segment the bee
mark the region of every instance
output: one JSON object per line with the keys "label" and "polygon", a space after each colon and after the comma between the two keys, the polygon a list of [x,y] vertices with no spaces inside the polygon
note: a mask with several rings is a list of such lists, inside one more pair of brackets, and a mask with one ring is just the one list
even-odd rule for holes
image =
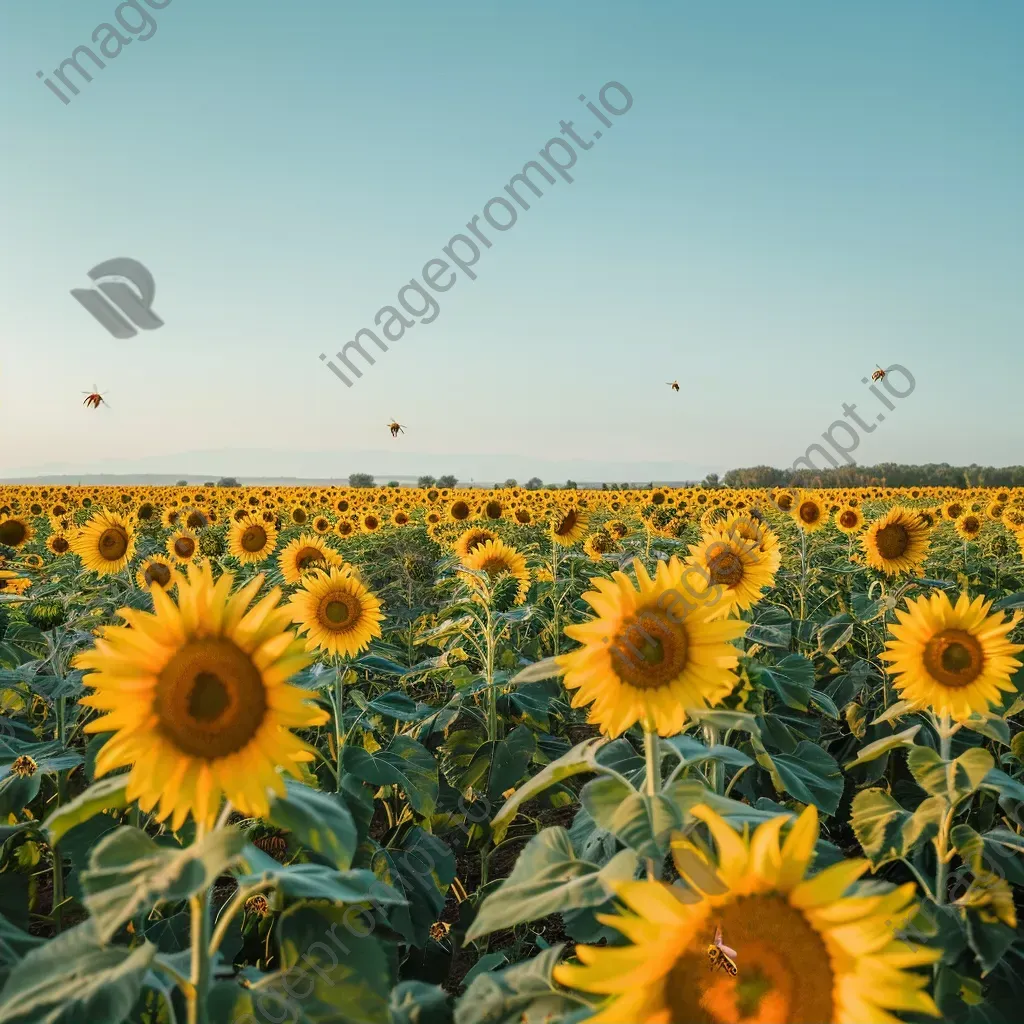
{"label": "bee", "polygon": [[397,437],[400,431],[404,434],[404,427],[398,422],[393,420],[387,425],[391,433],[392,437]]}
{"label": "bee", "polygon": [[677,380],[671,382],[665,382],[675,392],[680,392],[680,386]]}
{"label": "bee", "polygon": [[91,392],[81,392],[87,396],[83,402],[86,407],[91,407],[95,409],[99,408],[101,404],[108,404],[100,393],[95,390]]}
{"label": "bee", "polygon": [[707,952],[709,959],[709,968],[712,972],[720,968],[734,977],[738,974],[738,968],[734,960],[738,957],[737,951],[725,945],[722,940],[722,930],[718,925],[713,942],[708,945]]}
{"label": "bee", "polygon": [[876,382],[883,380],[886,375],[886,371],[879,367],[871,374],[871,381]]}

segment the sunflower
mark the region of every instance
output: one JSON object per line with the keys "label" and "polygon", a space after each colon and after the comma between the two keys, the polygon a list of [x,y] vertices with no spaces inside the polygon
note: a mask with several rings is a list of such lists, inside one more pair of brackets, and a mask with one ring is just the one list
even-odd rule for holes
{"label": "sunflower", "polygon": [[614,540],[621,540],[626,538],[630,532],[629,527],[622,520],[614,519],[605,523],[604,529]]}
{"label": "sunflower", "polygon": [[269,816],[268,790],[285,795],[278,766],[300,779],[297,762],[312,761],[315,752],[288,730],[324,724],[330,716],[306,702],[315,694],[289,685],[287,680],[311,661],[302,641],[287,631],[290,609],[279,606],[280,590],[276,588],[249,610],[265,579],[258,575],[232,596],[233,574],[226,572],[214,583],[208,562],[179,579],[177,603],[160,588],[153,589],[154,614],[124,607],[118,613],[129,625],[104,627],[94,648],[76,656],[74,667],[90,670],[84,682],[95,691],[80,702],[104,714],[84,727],[87,733],[114,733],[96,757],[96,776],[131,765],[126,798],[155,815],[160,822],[170,816],[172,830],[180,828],[191,810],[196,822],[212,825],[223,794],[244,816]]}
{"label": "sunflower", "polygon": [[278,561],[284,580],[291,584],[300,582],[303,574],[315,568],[342,567],[343,560],[339,553],[313,534],[305,533],[289,543],[279,554]]}
{"label": "sunflower", "polygon": [[583,545],[584,552],[592,561],[599,562],[603,560],[604,555],[615,550],[617,546],[611,534],[602,529],[587,537]]}
{"label": "sunflower", "polygon": [[588,519],[585,513],[575,506],[557,511],[551,525],[551,533],[554,540],[558,545],[570,547],[586,535],[588,527]]}
{"label": "sunflower", "polygon": [[476,548],[488,541],[497,540],[499,536],[490,530],[482,528],[471,528],[463,532],[454,543],[454,550],[459,559],[463,560]]}
{"label": "sunflower", "polygon": [[674,557],[668,562],[659,562],[653,582],[638,558],[633,563],[639,590],[622,571],[613,573],[612,579],[596,578],[591,581],[597,588],[582,595],[599,616],[585,623],[566,627],[565,634],[584,646],[558,659],[567,689],[573,690],[572,707],[592,704],[589,721],[599,725],[604,733],[616,737],[637,722],[666,736],[677,734],[687,720],[686,708],[711,706],[731,692],[737,681],[738,651],[728,642],[745,634],[748,624],[734,620],[712,621],[716,609],[698,574]]}
{"label": "sunflower", "polygon": [[463,522],[473,518],[473,511],[468,502],[463,499],[456,499],[450,503],[448,510],[448,518],[453,522]]}
{"label": "sunflower", "polygon": [[170,557],[179,563],[188,563],[198,552],[198,538],[194,532],[182,529],[176,532],[167,540],[166,549]]}
{"label": "sunflower", "polygon": [[157,588],[167,590],[175,585],[179,577],[179,573],[171,562],[159,556],[154,555],[146,559],[139,567],[136,574],[136,582],[141,589],[150,590]]}
{"label": "sunflower", "polygon": [[781,511],[788,513],[792,511],[793,507],[797,500],[797,496],[792,492],[788,490],[780,490],[774,494],[773,500],[777,508]]}
{"label": "sunflower", "polygon": [[315,518],[312,524],[314,530],[318,535],[322,535],[331,531],[332,527],[332,522],[326,515],[320,515]]}
{"label": "sunflower", "polygon": [[0,593],[11,594],[22,594],[31,586],[31,582],[28,578],[20,577],[13,571],[0,569]]}
{"label": "sunflower", "polygon": [[879,657],[892,663],[889,671],[902,698],[917,708],[930,708],[937,714],[949,714],[956,720],[967,719],[974,710],[983,714],[1001,702],[1000,691],[1012,692],[1016,688],[1009,678],[1022,664],[1015,656],[1024,646],[1011,643],[1006,638],[1022,617],[1020,610],[1005,622],[1001,613],[989,615],[992,603],[980,596],[972,600],[962,593],[954,606],[944,591],[936,591],[929,595],[907,602],[907,610],[896,609],[898,623],[888,626],[893,638]]}
{"label": "sunflower", "polygon": [[[505,576],[515,580],[515,596],[509,603],[513,605],[523,604],[529,591],[530,573],[526,566],[525,557],[514,547],[505,543],[499,539],[491,539],[471,549],[461,560],[463,566],[468,569],[486,573],[492,588]],[[467,574],[467,578],[472,585],[479,588],[480,580]]]}
{"label": "sunflower", "polygon": [[983,526],[983,521],[980,515],[973,512],[966,512],[956,520],[955,525],[956,532],[964,542],[974,540],[980,534]]}
{"label": "sunflower", "polygon": [[828,521],[825,508],[821,501],[815,496],[808,492],[802,492],[793,504],[790,514],[799,527],[807,533],[815,532],[825,526]]}
{"label": "sunflower", "polygon": [[84,566],[100,575],[105,575],[118,572],[127,566],[134,552],[135,539],[127,520],[124,516],[101,509],[79,530],[71,542],[72,549],[81,559]]}
{"label": "sunflower", "polygon": [[317,570],[303,577],[301,589],[292,597],[290,604],[294,621],[299,627],[299,633],[307,635],[307,650],[320,649],[331,655],[355,656],[368,646],[372,639],[381,636],[381,602],[353,574],[332,566],[329,573]]}
{"label": "sunflower", "polygon": [[275,549],[278,535],[275,528],[257,517],[246,514],[243,518],[231,521],[228,534],[228,552],[243,564],[258,563],[266,560]]}
{"label": "sunflower", "polygon": [[[844,859],[809,878],[808,871],[819,832],[816,807],[808,806],[781,839],[788,815],[772,817],[753,832],[738,832],[708,807],[699,804],[691,814],[706,824],[717,847],[717,858],[680,836],[673,839],[673,857],[688,886],[684,889],[653,881],[618,883],[615,893],[626,909],[597,918],[626,937],[628,945],[575,947],[581,966],[562,964],[554,969],[557,983],[608,998],[598,1013],[586,1019],[593,1024],[897,1024],[890,1010],[940,1015],[927,991],[928,975],[907,969],[936,962],[942,951],[903,941],[896,933],[916,915],[915,884],[856,883],[871,865],[866,859]],[[717,929],[723,941],[738,950],[738,975],[707,967]]]}
{"label": "sunflower", "polygon": [[361,527],[363,531],[372,533],[380,529],[382,524],[380,517],[373,513],[366,513],[361,520]]}
{"label": "sunflower", "polygon": [[480,510],[481,517],[492,521],[500,520],[503,516],[504,512],[503,506],[500,500],[492,497],[481,505]]}
{"label": "sunflower", "polygon": [[858,533],[863,527],[865,521],[863,514],[860,509],[852,506],[844,506],[837,510],[834,518],[835,524],[840,531],[846,534],[851,535]]}
{"label": "sunflower", "polygon": [[534,520],[534,515],[530,508],[524,504],[517,504],[512,509],[512,517],[517,524],[521,526],[526,526],[531,524]]}
{"label": "sunflower", "polygon": [[17,548],[29,542],[36,533],[30,523],[23,519],[14,516],[0,519],[0,545]]}
{"label": "sunflower", "polygon": [[346,538],[351,536],[356,530],[356,525],[350,520],[344,519],[340,519],[336,524],[334,529],[336,534],[340,537]]}
{"label": "sunflower", "polygon": [[696,545],[690,546],[691,556],[687,564],[697,567],[708,582],[717,614],[725,615],[732,611],[749,609],[761,600],[763,590],[774,585],[775,570],[770,560],[761,556],[755,541],[742,539],[738,534],[723,528],[705,533]]}
{"label": "sunflower", "polygon": [[62,532],[58,532],[50,535],[47,541],[47,547],[50,552],[56,556],[62,555],[71,550],[70,539]]}
{"label": "sunflower", "polygon": [[956,500],[946,503],[943,507],[943,513],[945,518],[954,521],[962,516],[968,510],[962,501]]}
{"label": "sunflower", "polygon": [[927,556],[929,544],[927,527],[917,511],[897,505],[890,509],[885,515],[871,523],[862,535],[861,542],[867,564],[889,576],[918,571]]}

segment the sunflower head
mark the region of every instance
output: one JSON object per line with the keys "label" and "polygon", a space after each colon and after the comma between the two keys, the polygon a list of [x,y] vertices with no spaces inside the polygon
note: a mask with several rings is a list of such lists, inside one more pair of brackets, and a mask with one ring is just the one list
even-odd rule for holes
{"label": "sunflower head", "polygon": [[71,543],[72,550],[80,557],[84,566],[100,575],[106,575],[118,572],[125,568],[131,559],[135,548],[135,538],[127,519],[119,513],[113,513],[101,509],[79,530]]}
{"label": "sunflower head", "polygon": [[373,638],[381,636],[381,602],[348,570],[332,566],[329,572],[315,570],[303,577],[301,587],[292,598],[290,604],[294,622],[298,624],[300,633],[307,636],[307,650],[321,649],[328,654],[354,656],[367,647]]}
{"label": "sunflower head", "polygon": [[824,527],[828,520],[825,506],[815,495],[809,492],[802,492],[793,503],[790,510],[790,514],[799,527],[806,533],[814,532]]}
{"label": "sunflower head", "polygon": [[921,568],[927,555],[929,546],[929,531],[918,511],[895,505],[888,513],[870,524],[861,539],[864,555],[868,565],[890,576],[917,571]]}
{"label": "sunflower head", "polygon": [[[525,558],[517,549],[498,539],[491,539],[473,548],[461,561],[464,567],[486,575],[495,607],[500,608],[524,603],[529,590],[530,575]],[[483,580],[466,572],[465,577],[476,590],[483,591]]]}

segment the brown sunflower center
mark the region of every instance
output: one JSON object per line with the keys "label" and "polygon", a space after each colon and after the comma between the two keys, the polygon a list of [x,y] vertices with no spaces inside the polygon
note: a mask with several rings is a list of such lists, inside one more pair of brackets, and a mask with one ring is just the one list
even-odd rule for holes
{"label": "brown sunflower center", "polygon": [[500,556],[495,556],[488,559],[481,564],[479,568],[486,573],[492,581],[503,573],[512,571],[508,562]]}
{"label": "brown sunflower center", "polygon": [[885,559],[896,559],[904,555],[910,544],[910,535],[906,527],[898,523],[892,523],[883,527],[877,532],[875,540],[879,554]]}
{"label": "brown sunflower center", "polygon": [[502,515],[502,506],[498,501],[492,500],[485,504],[485,513],[489,519],[500,519]]}
{"label": "brown sunflower center", "polygon": [[179,537],[174,541],[173,548],[176,555],[181,558],[191,558],[195,551],[195,543],[193,539],[189,537]]}
{"label": "brown sunflower center", "polygon": [[170,570],[166,565],[156,562],[148,564],[144,573],[147,583],[151,585],[155,583],[162,587],[166,586],[172,576]]}
{"label": "brown sunflower center", "polygon": [[323,596],[319,602],[317,616],[320,627],[332,632],[340,632],[350,630],[354,624],[353,620],[357,620],[361,611],[361,603],[355,595],[342,591],[333,591]]}
{"label": "brown sunflower center", "polygon": [[116,526],[105,529],[99,538],[98,549],[100,556],[108,561],[118,561],[124,557],[129,545],[129,539],[125,530]]}
{"label": "brown sunflower center", "polygon": [[924,664],[931,677],[944,686],[958,688],[969,685],[981,675],[985,662],[984,652],[979,642],[972,634],[960,629],[950,628],[937,633],[926,642],[923,657]]}
{"label": "brown sunflower center", "polygon": [[800,504],[798,511],[798,518],[805,524],[812,525],[820,519],[821,515],[821,510],[815,502],[807,501]]}
{"label": "brown sunflower center", "polygon": [[855,512],[848,510],[841,513],[839,519],[840,525],[848,529],[856,526],[858,520]]}
{"label": "brown sunflower center", "polygon": [[161,731],[182,753],[205,759],[214,759],[227,756],[243,748],[253,739],[263,720],[267,706],[263,678],[248,655],[228,638],[216,637],[189,641],[176,652],[158,676],[154,704]]}
{"label": "brown sunflower center", "polygon": [[464,520],[469,516],[470,512],[469,505],[464,501],[460,500],[453,503],[451,507],[451,515],[454,520]]}
{"label": "brown sunflower center", "polygon": [[[692,944],[668,973],[665,990],[672,1021],[696,1024],[814,1024],[834,1020],[834,978],[830,955],[819,933],[811,927],[804,915],[775,894],[739,897],[710,916]],[[721,966],[711,968],[707,949],[712,945],[715,928],[721,926],[723,942],[738,952],[734,962],[739,969],[735,977]]]}
{"label": "brown sunflower center", "polygon": [[670,620],[662,611],[652,609],[639,612],[615,637],[611,645],[611,658],[612,668],[622,682],[640,689],[656,689],[666,685],[678,677],[687,665],[689,644],[684,625]]}
{"label": "brown sunflower center", "polygon": [[206,526],[207,522],[206,516],[201,511],[193,511],[187,518],[186,522],[189,527],[193,529],[200,529]]}
{"label": "brown sunflower center", "polygon": [[304,524],[308,518],[307,514],[304,509],[298,508],[292,509],[291,517],[294,523],[299,524]]}
{"label": "brown sunflower center", "polygon": [[554,532],[560,536],[564,536],[570,533],[575,527],[578,520],[578,516],[575,510],[570,510],[561,520],[556,526]]}
{"label": "brown sunflower center", "polygon": [[778,508],[784,512],[788,512],[792,505],[793,499],[791,495],[783,495],[778,498],[777,503]]}
{"label": "brown sunflower center", "polygon": [[67,552],[71,546],[65,537],[57,536],[52,539],[51,548],[55,553],[60,554]]}
{"label": "brown sunflower center", "polygon": [[24,542],[27,536],[27,526],[18,520],[8,520],[0,524],[0,544],[11,546],[17,546]]}
{"label": "brown sunflower center", "polygon": [[740,583],[744,574],[744,566],[740,557],[734,552],[725,549],[708,558],[708,568],[712,583],[732,587]]}
{"label": "brown sunflower center", "polygon": [[311,567],[315,563],[320,562],[324,560],[324,552],[318,547],[308,546],[301,549],[296,556],[296,565],[299,570],[304,570]]}
{"label": "brown sunflower center", "polygon": [[266,545],[268,540],[266,531],[261,526],[253,524],[247,527],[244,531],[241,537],[240,544],[243,549],[250,553],[254,553],[262,551]]}

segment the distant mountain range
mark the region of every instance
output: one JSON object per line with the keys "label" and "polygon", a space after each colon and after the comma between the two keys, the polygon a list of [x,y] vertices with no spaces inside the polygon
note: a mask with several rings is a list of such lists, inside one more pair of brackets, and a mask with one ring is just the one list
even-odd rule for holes
{"label": "distant mountain range", "polygon": [[132,459],[98,459],[82,464],[56,463],[3,470],[1,481],[11,483],[170,484],[182,479],[194,484],[230,476],[245,484],[272,484],[345,483],[352,473],[371,473],[378,483],[394,480],[413,485],[419,476],[453,474],[462,485],[489,486],[511,478],[523,483],[534,476],[560,486],[571,478],[581,485],[620,482],[675,484],[698,481],[711,472],[721,472],[723,467],[672,462],[623,462],[565,459],[545,459],[509,454],[441,454],[388,450],[346,452],[290,452],[248,449],[244,450],[197,451]]}

